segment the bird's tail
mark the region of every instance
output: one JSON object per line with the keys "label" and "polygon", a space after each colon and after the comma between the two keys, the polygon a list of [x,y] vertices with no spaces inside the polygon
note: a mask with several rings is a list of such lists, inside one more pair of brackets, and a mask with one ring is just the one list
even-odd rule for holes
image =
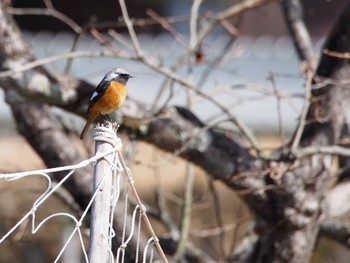
{"label": "bird's tail", "polygon": [[85,136],[89,128],[92,123],[96,118],[98,115],[93,113],[93,111],[88,118],[86,123],[84,127],[80,136],[80,139],[83,139]]}

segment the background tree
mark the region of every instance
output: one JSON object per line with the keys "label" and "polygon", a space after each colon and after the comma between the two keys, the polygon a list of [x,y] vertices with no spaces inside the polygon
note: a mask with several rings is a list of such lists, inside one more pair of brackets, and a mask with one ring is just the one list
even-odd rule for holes
{"label": "background tree", "polygon": [[[170,92],[169,100],[160,107],[156,100],[153,106],[129,98],[122,111],[120,131],[134,140],[147,142],[164,151],[174,154],[203,169],[211,179],[219,180],[240,197],[248,209],[252,219],[252,226],[229,252],[207,252],[191,249],[198,244],[189,240],[185,230],[185,219],[179,227],[160,209],[152,214],[165,225],[170,234],[162,238],[163,247],[169,255],[178,260],[199,261],[225,260],[231,262],[308,262],[319,237],[326,236],[348,247],[349,226],[347,221],[340,218],[349,211],[347,179],[348,149],[348,128],[346,120],[346,113],[349,97],[347,75],[350,44],[349,18],[350,4],[340,15],[328,36],[317,63],[310,39],[302,19],[302,10],[299,1],[281,1],[281,6],[300,58],[305,79],[305,91],[304,106],[296,129],[288,143],[268,154],[261,149],[251,131],[222,103],[190,78],[186,78],[179,73],[182,67],[187,66],[190,70],[205,58],[205,40],[217,27],[222,26],[232,34],[232,43],[236,39],[235,28],[230,19],[238,17],[248,10],[254,9],[274,1],[245,0],[235,4],[225,10],[202,17],[198,12],[202,1],[194,0],[189,17],[190,35],[187,41],[171,26],[171,20],[162,17],[149,10],[148,15],[186,47],[176,62],[169,67],[161,61],[144,50],[134,26],[145,21],[131,20],[124,1],[120,0],[123,22],[129,34],[127,39],[111,29],[108,33],[129,48],[124,50],[99,31],[98,24],[91,23],[84,29],[56,10],[50,1],[45,1],[46,7],[40,10],[41,14],[49,14],[65,22],[78,34],[91,34],[109,49],[86,53],[74,51],[55,59],[70,58],[81,56],[109,56],[135,61],[164,76],[164,81],[159,89],[160,97],[165,90]],[[31,49],[23,38],[11,14],[19,13],[24,10],[13,9],[0,1],[0,85],[4,89],[7,102],[10,106],[19,131],[40,156],[49,168],[78,162],[88,157],[88,147],[78,139],[78,134],[68,129],[54,112],[53,105],[69,112],[84,116],[88,99],[95,86],[62,72],[52,72],[43,67],[49,60],[36,60]],[[204,123],[191,110],[191,101],[194,97],[206,100],[216,107],[225,118],[225,122],[233,123],[246,143],[242,142],[234,132],[225,130],[219,125],[222,121],[214,124]],[[90,181],[85,178],[92,171],[80,170],[65,187],[81,207],[85,207],[91,196]],[[189,104],[180,106],[172,106],[167,102],[174,96],[173,87],[175,82],[187,92]],[[219,54],[216,63],[208,63],[208,68],[217,67],[224,56]],[[188,194],[184,202],[184,211],[191,206],[191,198]],[[224,229],[220,215],[221,211],[217,210],[219,229]],[[187,188],[192,189],[191,180],[187,180]],[[131,260],[133,254],[131,246],[128,254]],[[60,180],[62,174],[56,174],[56,180]],[[120,227],[116,218],[115,227]]]}

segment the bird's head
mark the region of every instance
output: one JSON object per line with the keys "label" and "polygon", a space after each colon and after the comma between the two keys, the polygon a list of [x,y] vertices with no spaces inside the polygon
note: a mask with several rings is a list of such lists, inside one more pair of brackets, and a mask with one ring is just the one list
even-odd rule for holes
{"label": "bird's head", "polygon": [[108,81],[116,81],[121,83],[125,85],[126,85],[127,82],[129,78],[134,78],[124,69],[120,68],[116,67],[118,68],[114,68],[106,74],[105,79]]}

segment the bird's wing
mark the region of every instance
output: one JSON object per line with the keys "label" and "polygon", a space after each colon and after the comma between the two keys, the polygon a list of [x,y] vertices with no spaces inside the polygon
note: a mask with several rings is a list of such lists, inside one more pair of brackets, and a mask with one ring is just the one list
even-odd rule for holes
{"label": "bird's wing", "polygon": [[90,99],[88,108],[87,112],[89,113],[91,108],[94,104],[100,98],[105,94],[109,87],[110,81],[106,81],[102,80],[98,85],[92,95]]}

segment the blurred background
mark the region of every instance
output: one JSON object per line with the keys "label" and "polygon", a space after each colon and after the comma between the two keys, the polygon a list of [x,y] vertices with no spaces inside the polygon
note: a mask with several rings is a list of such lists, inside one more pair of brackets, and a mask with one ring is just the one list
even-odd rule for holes
{"label": "blurred background", "polygon": [[[300,73],[300,65],[286,27],[279,4],[273,3],[255,10],[248,11],[236,21],[240,32],[230,51],[232,54],[219,71],[220,75],[211,81],[206,81],[202,86],[209,87],[228,83],[239,91],[244,85],[261,86],[273,90],[270,75],[274,76],[278,90],[287,91],[294,95],[282,107],[283,125],[286,132],[291,132],[295,126],[302,105],[303,87],[304,80]],[[162,78],[137,63],[107,58],[76,58],[69,69],[71,74],[97,84],[107,70],[117,65],[122,65],[137,77],[130,83],[129,96],[149,103],[153,102]],[[49,16],[27,15],[19,15],[15,17],[38,58],[62,54],[71,50],[76,36],[69,27],[57,19]],[[242,95],[247,100],[254,96],[254,103],[243,103],[241,97],[233,103],[234,98],[222,95],[221,100],[231,107],[235,114],[254,130],[261,133],[277,132],[276,99],[268,96],[256,98],[256,94],[244,90]],[[105,24],[99,30],[107,30],[110,25],[115,25],[121,14],[117,1],[108,0],[98,1],[87,1],[79,0],[72,3],[64,1],[52,1],[55,8],[83,27],[91,22]],[[328,32],[346,2],[345,0],[315,1],[302,1],[305,13],[305,21],[318,54]],[[151,9],[165,17],[176,17],[180,21],[174,24],[175,29],[186,38],[189,32],[188,19],[192,1],[127,1],[130,14],[133,18],[150,19],[145,10]],[[142,26],[136,26],[143,48],[148,52],[163,60],[166,65],[171,65],[181,53],[183,48],[172,36],[156,23],[146,24]],[[203,50],[208,62],[213,61],[231,40],[230,34],[220,26],[205,42]],[[84,34],[78,42],[75,50],[101,50],[100,42],[88,34]],[[202,15],[224,9],[232,4],[232,1],[203,1],[200,11]],[[215,112],[211,105],[204,101],[194,106],[194,112],[204,120],[214,118]],[[14,0],[14,8],[45,7],[42,0]],[[66,60],[47,64],[49,69],[61,71],[67,68]],[[9,120],[10,116],[3,99],[0,105],[0,117]],[[171,104],[183,104],[185,94],[181,90]],[[203,64],[194,68],[194,74],[198,75],[204,71],[207,65]],[[115,27],[118,33],[126,33],[124,25]],[[143,86],[146,80],[147,87]]]}
{"label": "blurred background", "polygon": [[[272,75],[278,90],[287,94],[281,110],[285,139],[294,130],[302,106],[305,80],[301,73],[300,64],[290,38],[278,3],[273,3],[261,8],[247,12],[236,21],[239,32],[229,51],[228,61],[221,67],[213,69],[212,77],[203,83],[203,88],[209,90],[216,86],[234,88],[236,96],[228,95],[224,92],[217,94],[223,103],[250,128],[256,133],[261,143],[268,151],[282,144],[278,135],[278,119],[276,98],[256,93],[261,88],[273,92]],[[178,200],[182,195],[186,171],[186,163],[178,159],[156,171],[144,164],[167,158],[167,154],[157,151],[151,146],[139,142],[132,167],[137,186],[146,202],[153,206],[155,189],[161,187],[166,190],[172,217],[178,222],[181,204]],[[50,70],[66,71],[75,76],[97,84],[108,70],[117,65],[125,68],[136,77],[128,83],[130,97],[151,104],[155,99],[163,78],[139,63],[113,58],[77,58],[70,64],[65,61],[58,61],[46,65]],[[61,234],[71,231],[72,223],[58,221],[46,226],[47,231],[40,231],[38,235],[31,236],[29,226],[24,226],[20,232],[0,246],[0,263],[21,262],[52,262],[65,239]],[[15,18],[38,59],[71,51],[77,36],[67,25],[50,16],[19,15]],[[44,166],[41,160],[25,141],[17,135],[11,115],[0,89],[0,166],[4,172],[38,169]],[[104,25],[99,30],[103,32],[112,26],[116,31],[127,36],[126,29],[118,24],[121,14],[118,2],[113,0],[82,0],[66,1],[52,0],[54,7],[82,27],[92,23]],[[30,209],[32,203],[44,188],[42,180],[30,178],[23,181],[19,184],[12,182],[0,182],[0,233],[12,226],[24,212]],[[306,25],[310,32],[316,51],[320,51],[329,30],[347,1],[343,0],[304,0],[303,4]],[[162,17],[175,17],[179,21],[172,25],[187,40],[189,32],[188,20],[192,1],[182,0],[177,1],[155,0],[139,1],[127,1],[129,13],[133,18],[149,20],[146,10],[152,9]],[[168,66],[172,65],[183,51],[183,47],[167,32],[156,23],[135,26],[140,42],[146,52],[160,59]],[[193,220],[194,229],[191,238],[200,244],[201,248],[217,246],[217,237],[203,238],[200,229],[211,228],[215,223],[213,217],[207,210],[212,199],[208,193],[209,183],[206,175],[196,167],[196,178],[194,214],[201,215]],[[219,202],[224,212],[223,221],[229,228],[227,236],[235,236],[223,250],[229,251],[237,240],[244,235],[244,230],[249,223],[249,214],[235,194],[217,181],[213,183],[220,193]],[[208,63],[212,62],[233,38],[224,28],[219,28],[207,38],[202,48],[207,62],[193,68],[193,74],[195,78],[207,69]],[[331,241],[321,240],[312,262],[348,262],[349,251]],[[193,105],[193,111],[205,122],[221,120],[217,110],[205,101],[199,101]],[[221,11],[232,5],[234,1],[218,0],[206,0],[201,6],[200,15]],[[76,43],[75,49],[91,51],[107,49],[87,33],[82,35]],[[46,215],[66,208],[59,198],[52,198],[51,203],[43,206],[39,214]],[[13,0],[13,8],[33,8],[44,7],[43,0]],[[185,105],[185,91],[176,88],[176,96],[171,101],[170,105]],[[213,256],[222,253],[216,247]],[[160,232],[165,230],[159,225]],[[83,125],[83,119],[77,119]]]}

